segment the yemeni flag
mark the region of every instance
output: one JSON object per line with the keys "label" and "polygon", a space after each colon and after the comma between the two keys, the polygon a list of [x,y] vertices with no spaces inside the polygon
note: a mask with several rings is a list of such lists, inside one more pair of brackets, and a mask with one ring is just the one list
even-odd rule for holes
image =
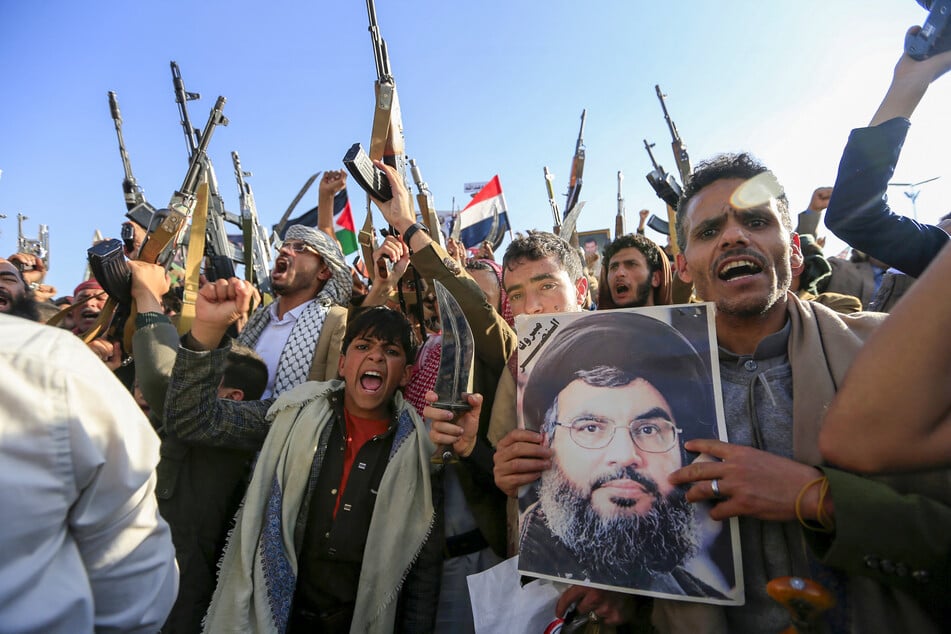
{"label": "yemeni flag", "polygon": [[509,226],[506,203],[498,175],[495,175],[473,198],[470,202],[460,213],[460,238],[467,247],[475,247],[487,240],[492,243],[493,248],[497,248]]}
{"label": "yemeni flag", "polygon": [[355,228],[346,187],[335,195],[334,202],[334,210],[333,221],[335,234],[341,245],[344,255],[348,255],[358,250]]}

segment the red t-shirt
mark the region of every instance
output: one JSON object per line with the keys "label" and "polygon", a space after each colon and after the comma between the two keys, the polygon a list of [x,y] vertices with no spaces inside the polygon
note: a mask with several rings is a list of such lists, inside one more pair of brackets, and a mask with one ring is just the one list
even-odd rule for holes
{"label": "red t-shirt", "polygon": [[390,421],[386,419],[381,420],[365,419],[354,416],[345,409],[344,413],[346,426],[345,433],[345,447],[343,471],[334,510],[334,517],[347,484],[348,478],[356,457],[363,445],[372,438],[386,432]]}

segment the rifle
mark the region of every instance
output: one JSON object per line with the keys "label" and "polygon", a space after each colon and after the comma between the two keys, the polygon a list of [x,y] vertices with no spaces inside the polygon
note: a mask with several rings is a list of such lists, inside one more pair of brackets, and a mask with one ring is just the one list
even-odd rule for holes
{"label": "rifle", "polygon": [[586,109],[582,109],[581,122],[575,150],[571,165],[568,190],[566,194],[566,199],[565,214],[569,213],[577,203],[579,198],[582,185],[585,157],[585,148],[583,140],[583,134],[586,117]]}
{"label": "rifle", "polygon": [[[209,157],[205,153],[201,160],[201,168],[207,175],[209,186],[209,212],[206,227],[206,243],[205,250],[208,260],[206,275],[212,281],[221,278],[229,278],[234,276],[234,261],[242,262],[244,258],[228,240],[225,220],[238,227],[242,226],[241,219],[227,212],[219,190],[215,173]],[[199,147],[204,133],[193,128],[188,114],[187,101],[200,99],[200,93],[186,92],[179,66],[174,60],[170,62],[176,102],[180,113],[180,120],[185,136],[189,159],[193,158]],[[221,114],[216,124],[228,126],[228,119]]]}
{"label": "rifle", "polygon": [[188,92],[185,90],[183,81],[179,67],[175,61],[170,62],[173,81],[173,88],[177,105],[180,113],[180,120],[185,134],[188,156],[191,157],[195,152],[197,148],[196,140],[200,140],[198,129],[193,127],[188,116],[187,105],[187,101],[200,99],[200,93]]}
{"label": "rifle", "polygon": [[[367,0],[367,11],[377,77],[374,84],[375,96],[375,107],[370,139],[369,160],[379,160],[395,168],[409,191],[406,176],[405,142],[399,101],[385,41],[381,37],[377,20],[374,0]],[[376,246],[371,210],[368,205],[366,217],[358,238],[365,263],[372,261],[372,253]],[[362,161],[345,163],[357,182],[369,193],[381,201],[385,198],[382,191],[367,189],[369,183],[389,184],[384,174],[364,174],[370,178],[361,178],[360,173],[354,173],[353,166],[359,166]],[[371,173],[378,169],[370,163],[367,169]],[[347,156],[356,151],[354,146]]]}
{"label": "rifle", "polygon": [[687,149],[680,136],[675,124],[669,114],[666,105],[665,99],[666,95],[661,91],[659,85],[655,85],[655,90],[663,111],[672,139],[671,145],[678,170],[681,177],[681,181],[685,183],[692,172],[690,161]]}
{"label": "rifle", "polygon": [[[209,187],[208,214],[206,230],[206,240],[205,251],[208,258],[208,265],[205,269],[206,277],[211,281],[218,279],[229,279],[235,275],[234,262],[245,262],[245,254],[228,240],[226,221],[240,228],[243,228],[242,219],[226,211],[218,186],[216,175],[209,157],[205,155],[202,160],[204,172],[207,176]],[[227,125],[227,119],[223,119],[222,125]]]}
{"label": "rifle", "polygon": [[[394,77],[392,73],[386,44],[380,34],[374,0],[367,0],[367,11],[377,77],[374,84],[375,94],[375,108],[368,156],[363,150],[359,143],[354,144],[344,158],[344,164],[357,183],[371,196],[382,201],[388,200],[392,195],[386,175],[373,164],[372,160],[378,160],[395,168],[407,189],[405,143],[399,100]],[[372,262],[372,254],[377,245],[372,220],[372,214],[368,199],[366,218],[358,236],[364,261]],[[380,260],[376,265],[379,272],[383,275],[393,266]],[[419,319],[422,324],[421,302],[417,302],[420,307]],[[424,216],[423,220],[428,224],[430,220]],[[438,233],[433,233],[433,238],[438,239]],[[391,226],[388,232],[396,234]]]}
{"label": "rifle", "polygon": [[[175,230],[170,224],[166,229],[177,231],[179,244],[184,237],[178,230],[193,210],[197,199],[197,189],[202,172],[207,149],[216,125],[228,122],[222,113],[223,106],[227,102],[225,97],[219,96],[210,114],[195,151],[190,157],[188,170],[181,186],[171,197],[168,207],[168,212],[165,216],[165,222],[170,222],[178,228]],[[140,254],[140,259],[144,259]]]}
{"label": "rifle", "polygon": [[616,239],[625,234],[625,216],[624,199],[622,195],[622,189],[623,173],[619,170],[617,174],[617,212],[615,222],[615,233],[614,238]]}
{"label": "rifle", "polygon": [[17,253],[29,253],[42,260],[46,265],[48,271],[49,269],[49,234],[48,225],[40,224],[39,227],[38,238],[35,240],[27,238],[23,231],[23,221],[28,219],[28,217],[18,212],[18,228]]}
{"label": "rifle", "polygon": [[243,250],[245,258],[245,279],[258,286],[262,293],[271,293],[269,272],[271,265],[271,250],[265,233],[259,222],[254,197],[250,184],[245,181],[245,177],[252,177],[252,172],[242,170],[239,155],[235,150],[231,152],[239,194],[243,235]]}
{"label": "rifle", "polygon": [[432,195],[426,182],[422,180],[421,172],[414,158],[409,161],[412,176],[418,190],[417,200],[420,212],[430,232],[431,238],[441,246],[445,247],[439,220],[433,204]]}
{"label": "rifle", "polygon": [[643,142],[654,169],[647,174],[646,178],[658,197],[662,200],[670,207],[676,209],[682,192],[681,187],[673,176],[666,172],[662,166],[657,162],[652,152],[652,148],[656,145],[644,139]]}
{"label": "rifle", "polygon": [[680,250],[677,241],[675,227],[676,211],[682,191],[675,178],[666,172],[662,166],[656,161],[651,149],[655,145],[648,143],[645,138],[643,142],[654,169],[645,176],[658,197],[666,203],[668,220],[666,222],[652,215],[648,222],[648,226],[655,230],[668,235],[673,254]]}
{"label": "rifle", "polygon": [[147,202],[142,189],[138,184],[133,174],[130,161],[126,150],[122,133],[122,119],[115,91],[108,92],[111,115],[114,122],[118,140],[120,155],[123,164],[124,176],[122,187],[127,208],[127,218],[148,229],[155,211],[154,207]]}
{"label": "rifle", "polygon": [[546,182],[546,189],[554,220],[553,231],[556,235],[560,234],[562,223],[562,217],[554,194],[553,185],[553,179],[554,177],[546,165],[543,169]]}

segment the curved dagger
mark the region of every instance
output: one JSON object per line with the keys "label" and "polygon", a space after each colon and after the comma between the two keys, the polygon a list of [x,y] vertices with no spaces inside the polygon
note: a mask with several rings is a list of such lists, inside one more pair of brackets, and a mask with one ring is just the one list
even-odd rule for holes
{"label": "curved dagger", "polygon": [[[472,378],[474,358],[474,342],[471,329],[460,306],[454,297],[442,283],[435,279],[434,284],[440,316],[440,322],[442,334],[440,363],[434,389],[439,399],[432,406],[451,411],[457,416],[471,409],[465,396],[472,391]],[[456,459],[450,446],[438,446],[432,461],[439,463],[454,462]]]}

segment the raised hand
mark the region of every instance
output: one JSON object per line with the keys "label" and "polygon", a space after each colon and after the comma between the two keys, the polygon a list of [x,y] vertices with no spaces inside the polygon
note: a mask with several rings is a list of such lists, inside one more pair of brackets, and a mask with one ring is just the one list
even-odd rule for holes
{"label": "raised hand", "polygon": [[251,285],[243,280],[234,277],[229,279],[221,279],[207,283],[201,287],[198,293],[195,306],[196,314],[191,330],[193,339],[205,349],[213,349],[219,345],[229,326],[240,319],[248,310],[253,293]]}

